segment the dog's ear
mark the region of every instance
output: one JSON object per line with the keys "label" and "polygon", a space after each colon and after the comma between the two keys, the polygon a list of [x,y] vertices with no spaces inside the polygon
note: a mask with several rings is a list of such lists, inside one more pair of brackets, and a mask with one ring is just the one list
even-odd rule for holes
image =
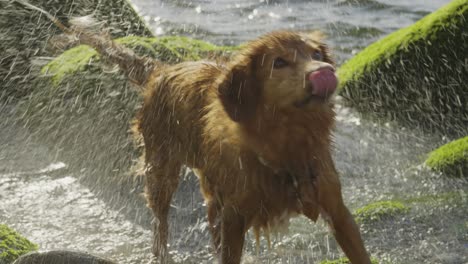
{"label": "dog's ear", "polygon": [[244,122],[250,120],[255,116],[261,92],[260,84],[256,81],[255,72],[255,65],[250,61],[249,63],[238,64],[234,64],[219,87],[218,89],[219,97],[225,110],[231,119],[236,122]]}
{"label": "dog's ear", "polygon": [[326,35],[321,31],[317,30],[312,30],[314,31],[307,31],[302,33],[305,34],[311,39],[315,41],[321,42],[326,39]]}

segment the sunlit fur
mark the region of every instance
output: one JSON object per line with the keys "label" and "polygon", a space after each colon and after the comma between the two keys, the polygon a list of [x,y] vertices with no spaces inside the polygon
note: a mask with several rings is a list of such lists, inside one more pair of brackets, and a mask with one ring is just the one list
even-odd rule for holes
{"label": "sunlit fur", "polygon": [[[320,213],[327,215],[339,243],[353,263],[370,263],[354,221],[342,201],[340,182],[331,157],[331,131],[334,125],[333,103],[326,99],[313,99],[301,106],[296,105],[310,95],[310,85],[306,79],[309,73],[322,67],[332,67],[333,63],[319,33],[296,33],[283,31],[269,34],[245,45],[233,59],[226,64],[210,62],[189,62],[168,66],[159,66],[151,73],[146,85],[144,104],[138,117],[138,129],[143,136],[145,148],[146,176],[146,196],[150,207],[159,221],[155,228],[153,252],[164,259],[167,252],[168,212],[172,195],[177,188],[181,166],[186,165],[193,168],[200,180],[201,190],[208,206],[208,217],[214,245],[222,263],[240,263],[245,232],[252,226],[257,233],[263,231],[267,233],[276,225],[297,214],[303,214],[315,221]],[[288,66],[274,69],[273,62],[278,56],[288,61]],[[321,61],[312,59],[310,55],[317,51],[324,56]]]}

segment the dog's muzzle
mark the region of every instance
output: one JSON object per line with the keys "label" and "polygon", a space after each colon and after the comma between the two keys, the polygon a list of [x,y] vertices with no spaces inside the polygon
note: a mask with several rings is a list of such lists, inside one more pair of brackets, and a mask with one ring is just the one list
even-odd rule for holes
{"label": "dog's muzzle", "polygon": [[323,102],[327,101],[334,93],[337,90],[338,80],[334,72],[334,68],[330,66],[331,67],[322,67],[317,70],[313,71],[306,76],[308,82],[307,87],[307,95],[301,100],[295,103],[295,107],[303,107],[307,105],[312,101]]}
{"label": "dog's muzzle", "polygon": [[338,84],[338,80],[334,72],[333,68],[325,67],[312,72],[307,76],[307,78],[311,85],[311,94],[314,96],[325,99],[331,96],[336,90]]}

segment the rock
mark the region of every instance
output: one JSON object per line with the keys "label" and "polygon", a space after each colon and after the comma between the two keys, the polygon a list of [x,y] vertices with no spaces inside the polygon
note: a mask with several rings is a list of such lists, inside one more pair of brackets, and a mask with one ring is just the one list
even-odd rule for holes
{"label": "rock", "polygon": [[11,263],[20,256],[31,251],[37,250],[38,246],[31,242],[21,235],[15,231],[4,224],[0,224],[0,264],[7,264]]}
{"label": "rock", "polygon": [[429,132],[438,132],[464,136],[468,133],[468,90],[466,85],[468,81],[468,35],[466,30],[468,26],[468,0],[455,0],[412,25],[395,32],[369,46],[341,66],[338,71],[342,96],[351,104],[369,116],[389,118],[412,127],[420,127]]}
{"label": "rock", "polygon": [[[39,12],[26,9],[14,1],[0,1],[0,38],[0,47],[1,53],[0,74],[0,102],[14,102],[28,95],[31,89],[35,86],[34,81],[41,73],[37,70],[46,62],[48,57],[54,55],[48,48],[47,43],[51,36],[61,33],[59,29],[52,25],[51,21]],[[98,1],[78,0],[65,0],[61,1],[43,0],[27,0],[32,4],[44,9],[64,21],[73,16],[93,15],[98,21],[106,21],[112,37],[121,37],[130,35],[151,36],[151,32],[143,21],[137,14],[128,0],[102,0]]]}
{"label": "rock", "polygon": [[401,202],[395,201],[380,201],[378,202],[371,203],[365,206],[360,208],[355,211],[355,218],[356,222],[361,223],[369,223],[367,222],[382,220],[382,219],[406,213],[411,209]]}
{"label": "rock", "polygon": [[466,136],[442,146],[428,154],[428,157],[425,163],[428,167],[435,171],[438,171],[450,176],[468,177],[468,136]]}
{"label": "rock", "polygon": [[[185,37],[177,36],[169,36],[156,38],[152,37],[144,37],[128,36],[114,40],[118,43],[122,44],[130,48],[140,55],[149,56],[161,61],[168,63],[175,63],[183,61],[188,61],[199,60],[203,58],[225,56],[237,48],[234,47],[218,46],[202,41]],[[66,77],[84,71],[98,75],[102,75],[102,70],[99,65],[93,69],[90,69],[99,61],[99,57],[96,51],[90,47],[85,45],[80,45],[66,51],[43,67],[41,71],[45,75],[50,76],[54,84],[58,84]]]}
{"label": "rock", "polygon": [[40,253],[38,252],[29,253],[18,258],[13,264],[38,264],[42,263],[65,264],[114,264],[116,263],[96,256],[91,255],[87,253],[71,251],[61,250],[52,251]]}

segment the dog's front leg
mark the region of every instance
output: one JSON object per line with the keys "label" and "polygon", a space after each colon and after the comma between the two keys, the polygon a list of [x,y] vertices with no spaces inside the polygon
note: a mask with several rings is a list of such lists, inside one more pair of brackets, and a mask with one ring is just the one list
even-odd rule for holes
{"label": "dog's front leg", "polygon": [[328,213],[330,217],[330,224],[334,230],[334,234],[336,239],[347,256],[353,264],[370,264],[371,262],[363,244],[358,227],[348,209],[343,205],[337,207],[335,212],[331,214]]}
{"label": "dog's front leg", "polygon": [[211,233],[212,241],[215,253],[218,255],[220,254],[221,232],[221,224],[222,220],[221,207],[218,202],[212,200],[208,202],[208,218],[210,231]]}
{"label": "dog's front leg", "polygon": [[320,179],[318,187],[319,195],[319,205],[322,211],[322,215],[334,232],[335,237],[345,254],[353,264],[370,264],[371,262],[363,243],[359,229],[349,211],[344,204],[342,198],[341,187],[336,174],[332,175],[328,175]]}
{"label": "dog's front leg", "polygon": [[221,257],[220,262],[223,264],[239,264],[241,260],[242,253],[244,241],[245,229],[245,221],[244,217],[238,214],[236,208],[229,205],[225,205],[222,211],[221,236]]}

